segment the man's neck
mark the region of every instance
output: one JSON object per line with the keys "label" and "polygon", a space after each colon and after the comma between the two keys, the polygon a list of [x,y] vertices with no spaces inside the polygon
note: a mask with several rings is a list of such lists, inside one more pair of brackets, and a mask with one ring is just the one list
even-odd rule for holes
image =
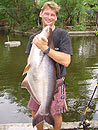
{"label": "man's neck", "polygon": [[[53,26],[50,26],[52,30],[53,32],[55,28],[55,25],[51,25]],[[45,28],[45,26],[42,27]]]}
{"label": "man's neck", "polygon": [[52,31],[54,31],[55,27],[55,25],[53,25],[52,29],[51,27]]}

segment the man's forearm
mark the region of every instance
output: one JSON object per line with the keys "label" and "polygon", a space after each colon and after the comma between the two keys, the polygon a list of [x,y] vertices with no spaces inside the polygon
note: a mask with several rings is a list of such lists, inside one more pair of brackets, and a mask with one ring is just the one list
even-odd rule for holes
{"label": "man's forearm", "polygon": [[48,54],[49,58],[50,57],[55,61],[60,64],[65,65],[63,66],[68,67],[71,61],[71,57],[70,54],[67,54],[63,52],[56,51],[52,49],[51,48]]}
{"label": "man's forearm", "polygon": [[[50,57],[55,61],[60,64],[65,65],[63,66],[68,67],[71,61],[71,57],[70,54],[69,54],[62,52],[56,51],[52,49],[50,49],[48,55]],[[38,36],[37,36],[33,39],[33,43],[40,49],[44,52],[48,49],[48,44],[47,46],[48,43],[44,41],[41,39],[40,40]]]}

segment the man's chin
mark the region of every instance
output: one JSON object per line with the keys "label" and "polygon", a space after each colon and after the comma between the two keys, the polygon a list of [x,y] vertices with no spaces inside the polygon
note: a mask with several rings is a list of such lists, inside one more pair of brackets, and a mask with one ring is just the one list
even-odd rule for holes
{"label": "man's chin", "polygon": [[51,23],[46,23],[45,26],[52,26],[53,25],[52,21]]}

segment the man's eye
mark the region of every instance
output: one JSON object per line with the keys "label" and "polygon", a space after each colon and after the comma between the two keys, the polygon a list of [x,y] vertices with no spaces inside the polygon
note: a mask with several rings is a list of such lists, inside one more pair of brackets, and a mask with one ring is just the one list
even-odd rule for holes
{"label": "man's eye", "polygon": [[48,13],[45,13],[45,15],[48,15]]}
{"label": "man's eye", "polygon": [[51,16],[55,16],[53,13]]}

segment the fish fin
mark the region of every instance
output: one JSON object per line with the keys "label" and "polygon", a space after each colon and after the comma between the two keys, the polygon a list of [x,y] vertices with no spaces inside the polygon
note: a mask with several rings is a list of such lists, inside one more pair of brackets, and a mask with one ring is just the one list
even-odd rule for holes
{"label": "fish fin", "polygon": [[28,64],[25,68],[23,74],[22,75],[26,74],[30,68],[30,64]]}
{"label": "fish fin", "polygon": [[54,120],[51,114],[43,115],[39,113],[34,116],[32,121],[33,127],[44,121],[45,121],[49,124],[54,126]]}
{"label": "fish fin", "polygon": [[34,95],[28,82],[26,78],[25,76],[25,78],[22,82],[21,84],[21,88],[26,88],[36,103],[40,105],[40,104]]}

